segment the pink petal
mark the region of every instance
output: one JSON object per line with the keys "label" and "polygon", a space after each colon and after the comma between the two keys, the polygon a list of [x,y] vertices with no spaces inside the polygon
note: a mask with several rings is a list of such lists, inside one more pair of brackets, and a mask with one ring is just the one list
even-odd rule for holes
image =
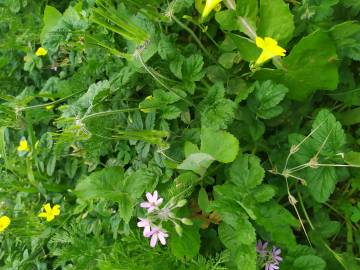
{"label": "pink petal", "polygon": [[150,246],[154,248],[156,246],[158,238],[158,234],[156,233],[154,233],[151,238],[150,245]]}
{"label": "pink petal", "polygon": [[140,205],[140,207],[144,208],[148,208],[151,207],[151,204],[147,202],[142,202]]}
{"label": "pink petal", "polygon": [[158,198],[158,192],[156,191],[154,191],[152,199],[153,199],[153,202],[156,202]]}
{"label": "pink petal", "polygon": [[146,226],[144,229],[143,233],[144,237],[149,237],[151,234],[150,235],[151,231],[151,227],[150,226]]}
{"label": "pink petal", "polygon": [[152,202],[153,198],[154,197],[150,194],[152,193],[147,192],[146,195],[146,199],[147,197],[148,202]]}
{"label": "pink petal", "polygon": [[149,212],[147,213],[150,213],[154,211],[155,207],[153,206],[149,206],[147,211]]}
{"label": "pink petal", "polygon": [[162,245],[165,245],[166,243],[166,239],[165,238],[167,235],[162,232],[159,232],[158,235],[158,237]]}
{"label": "pink petal", "polygon": [[163,200],[163,198],[159,198],[155,203],[156,206],[158,206],[162,204]]}

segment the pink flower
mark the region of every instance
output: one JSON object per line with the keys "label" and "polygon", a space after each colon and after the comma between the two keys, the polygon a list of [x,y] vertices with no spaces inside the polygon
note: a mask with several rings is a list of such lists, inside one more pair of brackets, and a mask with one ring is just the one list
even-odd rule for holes
{"label": "pink flower", "polygon": [[261,243],[263,242],[260,240],[258,240],[256,247],[256,249],[257,253],[262,254],[266,254],[267,252],[267,250],[268,242]]}
{"label": "pink flower", "polygon": [[143,202],[139,205],[143,208],[147,208],[148,213],[152,212],[158,206],[162,204],[163,200],[163,198],[158,198],[158,192],[156,191],[154,191],[153,196],[151,193],[147,192],[146,194],[147,200],[146,202]]}
{"label": "pink flower", "polygon": [[281,253],[281,249],[277,249],[274,245],[273,247],[272,252],[272,258],[275,263],[279,264],[279,262],[281,262],[283,260],[281,256],[279,256]]}
{"label": "pink flower", "polygon": [[146,236],[150,233],[151,229],[151,224],[150,220],[149,220],[145,218],[139,218],[140,220],[137,224],[138,227],[141,228],[143,227],[144,229],[143,234],[145,237],[149,237],[150,236]]}
{"label": "pink flower", "polygon": [[158,241],[159,240],[162,245],[165,245],[166,243],[166,237],[168,237],[168,234],[164,231],[157,227],[154,227],[146,236],[146,237],[150,237],[151,235],[150,245],[151,247],[155,247]]}
{"label": "pink flower", "polygon": [[265,270],[275,270],[279,269],[279,266],[276,264],[271,263],[267,263],[265,267]]}

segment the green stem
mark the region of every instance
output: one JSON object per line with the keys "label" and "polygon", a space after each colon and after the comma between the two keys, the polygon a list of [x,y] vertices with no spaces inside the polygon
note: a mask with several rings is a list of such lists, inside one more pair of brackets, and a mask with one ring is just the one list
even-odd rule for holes
{"label": "green stem", "polygon": [[100,117],[108,116],[109,115],[116,114],[124,112],[129,112],[139,110],[139,108],[124,108],[126,109],[121,109],[109,111],[105,111],[92,114],[85,116],[81,119],[83,122],[93,118]]}
{"label": "green stem", "polygon": [[184,24],[173,15],[171,18],[182,28],[186,31],[193,37],[195,41],[201,49],[206,55],[208,57],[215,63],[217,62],[215,58],[208,52],[199,39],[195,34],[189,27]]}

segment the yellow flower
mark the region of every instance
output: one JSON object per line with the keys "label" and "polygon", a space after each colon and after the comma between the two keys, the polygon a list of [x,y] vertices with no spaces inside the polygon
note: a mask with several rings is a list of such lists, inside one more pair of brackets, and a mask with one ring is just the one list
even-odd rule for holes
{"label": "yellow flower", "polygon": [[40,213],[38,216],[38,217],[47,218],[45,219],[49,222],[53,220],[54,218],[60,214],[60,205],[54,205],[52,209],[49,202],[43,206],[44,212]]}
{"label": "yellow flower", "polygon": [[45,56],[47,54],[47,50],[45,48],[41,47],[39,47],[35,53],[36,56]]}
{"label": "yellow flower", "polygon": [[20,143],[18,147],[17,146],[17,151],[20,152],[29,152],[30,150],[27,140],[24,138],[23,137],[20,141]]}
{"label": "yellow flower", "polygon": [[263,50],[259,57],[256,61],[256,65],[260,65],[270,59],[276,56],[285,56],[286,50],[279,46],[278,45],[277,41],[269,37],[266,37],[263,39],[259,37],[256,37],[256,45]]}
{"label": "yellow flower", "polygon": [[3,217],[0,217],[0,232],[2,232],[9,226],[11,221],[9,217],[5,216],[1,216]]}
{"label": "yellow flower", "polygon": [[206,0],[205,8],[203,9],[202,16],[203,19],[209,15],[211,11],[215,9],[219,4],[222,0]]}

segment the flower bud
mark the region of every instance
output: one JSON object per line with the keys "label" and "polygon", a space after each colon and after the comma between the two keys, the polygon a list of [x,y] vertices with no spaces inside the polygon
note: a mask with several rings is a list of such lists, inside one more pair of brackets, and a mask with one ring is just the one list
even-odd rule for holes
{"label": "flower bud", "polygon": [[181,221],[183,224],[188,225],[193,225],[193,224],[192,220],[191,220],[187,218],[182,218]]}
{"label": "flower bud", "polygon": [[182,236],[182,229],[180,225],[176,223],[175,224],[175,230],[179,236]]}
{"label": "flower bud", "polygon": [[185,204],[186,206],[187,200],[183,199],[184,200],[180,200],[177,204],[176,206],[179,207],[183,207]]}

